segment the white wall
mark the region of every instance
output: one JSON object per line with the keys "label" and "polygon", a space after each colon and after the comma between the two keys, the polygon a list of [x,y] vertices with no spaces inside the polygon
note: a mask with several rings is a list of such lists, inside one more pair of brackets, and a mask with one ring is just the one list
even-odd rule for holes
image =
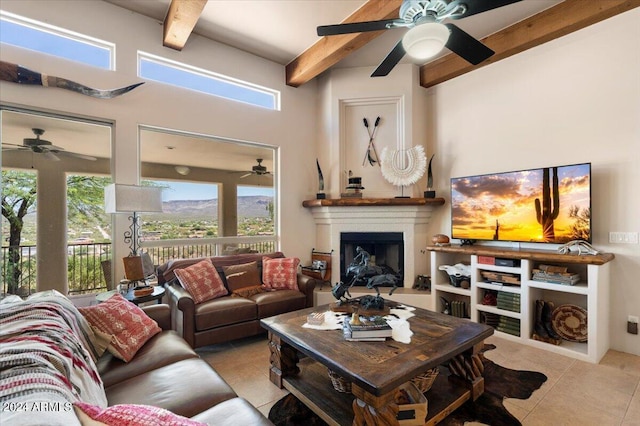
{"label": "white wall", "polygon": [[[369,67],[336,69],[328,71],[319,78],[319,126],[321,130],[318,135],[318,155],[324,174],[327,196],[338,199],[345,188],[344,174],[346,169],[353,170],[355,176],[363,176],[364,197],[373,197],[389,198],[401,195],[401,189],[384,180],[378,166],[373,167],[367,162],[363,167],[362,162],[368,143],[368,137],[362,119],[367,117],[372,131],[376,115],[381,117],[381,123],[373,141],[380,156],[384,147],[391,149],[407,149],[420,144],[427,150],[425,121],[426,109],[424,90],[419,86],[418,67],[411,64],[400,64],[387,77],[370,78],[373,68]],[[404,196],[421,196],[426,188],[426,175],[418,183],[404,188]],[[353,105],[353,113],[345,112],[345,105]],[[389,106],[389,102],[395,102],[394,107]],[[353,158],[342,158],[351,154]]]}
{"label": "white wall", "polygon": [[[147,125],[255,142],[279,147],[279,163],[281,247],[285,254],[298,256],[304,261],[309,259],[313,246],[314,226],[310,215],[301,205],[302,199],[314,197],[316,184],[315,157],[312,153],[316,137],[316,85],[314,81],[298,89],[286,86],[283,66],[195,35],[191,36],[182,52],[162,47],[162,25],[158,22],[104,2],[85,1],[2,1],[3,10],[115,43],[117,71],[106,71],[5,45],[0,50],[0,60],[18,64],[43,73],[67,78],[97,88],[120,87],[140,81],[136,74],[137,49],[282,91],[282,111],[273,111],[226,100],[150,81],[126,95],[109,100],[96,99],[59,89],[26,86],[0,81],[0,102],[115,121],[113,156],[115,182],[136,184],[139,174],[138,125]],[[116,242],[115,258],[124,256],[128,251],[123,242]],[[122,234],[127,226],[126,220],[117,220],[115,234]],[[61,276],[50,271],[38,271],[39,276]],[[63,282],[44,287],[63,289]]]}
{"label": "white wall", "polygon": [[[608,244],[609,231],[640,232],[640,224],[640,101],[640,9],[635,9],[556,40],[428,89],[429,109],[429,146],[435,154],[434,173],[438,195],[450,198],[449,177],[585,162],[592,162],[592,199],[593,245],[600,250],[614,253],[616,257],[611,266],[611,344],[614,349],[640,355],[640,336],[626,333],[627,315],[640,316],[640,245]],[[440,219],[432,221],[431,232],[450,234],[450,212],[445,208],[435,212]]]}

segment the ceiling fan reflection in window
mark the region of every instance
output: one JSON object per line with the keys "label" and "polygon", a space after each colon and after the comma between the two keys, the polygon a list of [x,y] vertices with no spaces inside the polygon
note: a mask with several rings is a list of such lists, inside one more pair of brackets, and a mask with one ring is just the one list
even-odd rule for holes
{"label": "ceiling fan reflection in window", "polygon": [[[2,142],[2,147],[3,151],[22,151],[29,150],[37,154],[42,154],[47,159],[53,161],[60,161],[60,156],[68,156],[90,161],[97,161],[96,157],[86,155],[67,151],[60,147],[53,145],[50,141],[40,138],[46,132],[42,129],[36,128],[31,128],[36,138],[24,138],[22,145],[7,143]],[[11,147],[6,149],[5,146]]]}
{"label": "ceiling fan reflection in window", "polygon": [[251,171],[245,172],[246,173],[239,177],[244,178],[248,177],[252,175],[262,176],[267,175],[272,175],[272,172],[268,171],[266,166],[263,166],[262,163],[263,159],[261,158],[256,159],[256,160],[258,164],[253,166]]}
{"label": "ceiling fan reflection in window", "polygon": [[441,23],[447,19],[456,20],[521,1],[522,0],[404,0],[400,7],[399,19],[391,19],[320,26],[316,28],[318,36],[327,36],[402,28],[410,29],[374,71],[371,77],[386,76],[406,54],[418,60],[426,60],[435,56],[445,47],[472,64],[477,65],[492,56],[495,52],[491,49],[452,23]]}

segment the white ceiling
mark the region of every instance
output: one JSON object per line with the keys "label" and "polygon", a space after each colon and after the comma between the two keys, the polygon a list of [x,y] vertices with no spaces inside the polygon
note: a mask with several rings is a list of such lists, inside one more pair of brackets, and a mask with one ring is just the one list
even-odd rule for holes
{"label": "white ceiling", "polygon": [[[316,26],[339,23],[365,3],[365,0],[209,0],[194,30],[197,34],[285,65],[321,38],[316,35]],[[563,0],[523,0],[523,1],[456,21],[456,25],[477,38],[482,38],[561,2]],[[402,36],[405,30],[395,29],[388,31],[339,63],[334,67],[377,66]],[[163,22],[171,0],[103,0]],[[190,46],[188,40],[184,50]],[[402,62],[410,62],[406,57]]]}

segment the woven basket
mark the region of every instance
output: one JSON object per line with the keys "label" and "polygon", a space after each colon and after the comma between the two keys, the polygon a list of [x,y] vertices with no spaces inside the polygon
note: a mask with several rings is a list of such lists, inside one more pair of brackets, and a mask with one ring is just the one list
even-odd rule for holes
{"label": "woven basket", "polygon": [[431,369],[420,375],[413,378],[411,381],[419,389],[421,393],[427,392],[432,386],[435,380],[439,373],[438,367]]}
{"label": "woven basket", "polygon": [[331,380],[333,386],[336,391],[344,393],[351,393],[351,383],[331,370],[328,370],[328,374]]}

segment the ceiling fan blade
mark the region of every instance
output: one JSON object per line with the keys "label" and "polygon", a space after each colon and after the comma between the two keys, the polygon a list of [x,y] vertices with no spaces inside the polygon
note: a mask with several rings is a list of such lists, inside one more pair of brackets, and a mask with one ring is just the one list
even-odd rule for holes
{"label": "ceiling fan blade", "polygon": [[325,36],[345,34],[365,32],[384,30],[386,29],[393,28],[396,23],[401,23],[405,21],[395,19],[388,19],[390,20],[369,21],[320,26],[317,27],[317,32],[318,36]]}
{"label": "ceiling fan blade", "polygon": [[60,154],[68,156],[72,156],[81,159],[91,161],[97,161],[97,158],[92,156],[77,153],[66,151],[62,151],[52,150],[50,151],[56,154]]}
{"label": "ceiling fan blade", "polygon": [[491,57],[495,52],[479,41],[452,23],[443,24],[450,29],[450,35],[446,45],[450,50],[472,64],[476,65]]}
{"label": "ceiling fan blade", "polygon": [[51,161],[60,161],[60,158],[50,151],[46,150],[43,150],[42,153],[46,159],[47,159]]}
{"label": "ceiling fan blade", "polygon": [[24,145],[14,144],[10,143],[2,142],[2,146],[8,146],[17,147],[23,149],[29,149],[23,146]]}
{"label": "ceiling fan blade", "polygon": [[469,16],[505,6],[514,3],[518,2],[523,0],[476,0],[472,1],[462,0],[454,0],[449,6],[450,9],[459,3],[466,5],[467,11],[463,15],[457,16],[452,16],[451,19],[458,19],[465,18]]}
{"label": "ceiling fan blade", "polygon": [[240,175],[240,179],[245,178],[252,175],[253,173],[254,172],[250,172],[245,174],[241,176]]}
{"label": "ceiling fan blade", "polygon": [[406,52],[402,44],[402,38],[391,51],[379,65],[376,69],[371,75],[371,77],[375,77],[386,76],[404,56]]}

